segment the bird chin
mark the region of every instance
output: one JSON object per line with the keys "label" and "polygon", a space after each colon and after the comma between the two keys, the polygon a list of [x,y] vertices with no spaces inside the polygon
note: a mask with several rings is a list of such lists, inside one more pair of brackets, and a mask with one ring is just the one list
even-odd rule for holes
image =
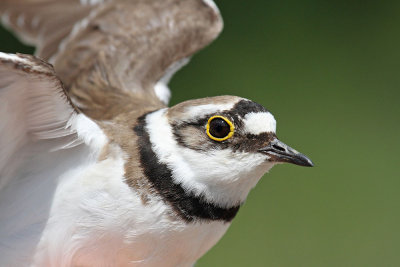
{"label": "bird chin", "polygon": [[265,169],[264,174],[268,173],[272,167],[273,167],[277,164],[279,164],[282,162],[274,162],[267,160],[263,165],[263,166]]}

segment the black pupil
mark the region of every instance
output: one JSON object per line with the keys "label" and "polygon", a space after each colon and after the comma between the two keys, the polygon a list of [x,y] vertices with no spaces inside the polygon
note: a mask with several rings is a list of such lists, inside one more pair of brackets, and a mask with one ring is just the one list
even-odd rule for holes
{"label": "black pupil", "polygon": [[230,132],[230,127],[228,123],[224,120],[220,118],[215,118],[210,122],[210,126],[209,131],[212,136],[218,138],[223,138],[227,136]]}

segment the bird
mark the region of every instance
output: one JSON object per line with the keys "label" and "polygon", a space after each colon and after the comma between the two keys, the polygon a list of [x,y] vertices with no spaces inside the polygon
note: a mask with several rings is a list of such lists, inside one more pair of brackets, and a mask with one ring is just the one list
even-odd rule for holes
{"label": "bird", "polygon": [[276,134],[276,122],[272,113],[261,105],[248,99],[229,95],[190,100],[168,107],[170,95],[168,83],[175,72],[188,63],[192,55],[216,39],[224,25],[217,5],[209,0],[4,0],[0,4],[0,12],[4,24],[24,41],[37,47],[35,55],[0,53],[0,266],[191,266],[221,239],[252,189],[266,172],[278,163],[290,163],[302,166],[314,166],[309,158],[279,140]]}

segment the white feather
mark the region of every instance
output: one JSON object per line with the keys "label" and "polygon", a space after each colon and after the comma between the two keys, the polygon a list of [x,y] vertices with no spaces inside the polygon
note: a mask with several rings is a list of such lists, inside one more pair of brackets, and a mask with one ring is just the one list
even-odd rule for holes
{"label": "white feather", "polygon": [[1,132],[0,141],[0,189],[6,185],[21,160],[17,152],[30,142],[35,140],[60,138],[65,141],[75,133],[66,127],[66,123],[74,112],[63,92],[60,81],[54,76],[50,66],[33,61],[28,57],[21,57],[16,55],[0,53],[0,103],[2,104],[0,108],[0,128]]}
{"label": "white feather", "polygon": [[0,257],[2,266],[26,266],[32,258],[46,224],[54,197],[54,193],[58,185],[58,177],[63,173],[70,169],[85,163],[88,159],[90,155],[85,148],[81,146],[73,149],[54,152],[50,153],[48,152],[54,144],[42,141],[36,144],[26,147],[17,154],[22,158],[23,167],[16,172],[5,188],[0,193]]}
{"label": "white feather", "polygon": [[74,114],[68,122],[67,127],[69,127],[73,130],[77,132],[79,137],[83,140],[85,144],[89,145],[92,149],[97,150],[102,149],[108,141],[108,139],[104,133],[96,123],[87,117],[83,114]]}
{"label": "white feather", "polygon": [[218,222],[187,224],[179,220],[170,220],[171,208],[158,198],[153,198],[148,204],[143,204],[141,198],[124,182],[124,153],[117,147],[112,146],[114,151],[109,158],[100,162],[90,162],[75,168],[61,176],[60,181],[54,196],[53,204],[51,208],[49,218],[36,251],[34,266],[125,266],[129,263],[144,264],[148,266],[190,266],[211,247],[216,243],[225,232],[229,224]]}
{"label": "white feather", "polygon": [[251,134],[257,135],[261,133],[267,132],[271,132],[275,133],[276,131],[276,121],[271,113],[267,112],[262,112],[256,113],[253,112],[246,114],[244,118],[244,131]]}

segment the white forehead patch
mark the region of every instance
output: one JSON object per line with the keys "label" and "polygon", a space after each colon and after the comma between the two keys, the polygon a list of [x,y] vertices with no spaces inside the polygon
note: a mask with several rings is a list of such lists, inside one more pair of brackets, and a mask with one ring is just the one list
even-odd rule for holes
{"label": "white forehead patch", "polygon": [[276,132],[276,122],[273,115],[271,113],[267,112],[262,112],[256,113],[253,112],[246,114],[244,118],[244,132],[252,134],[257,135],[264,132]]}

